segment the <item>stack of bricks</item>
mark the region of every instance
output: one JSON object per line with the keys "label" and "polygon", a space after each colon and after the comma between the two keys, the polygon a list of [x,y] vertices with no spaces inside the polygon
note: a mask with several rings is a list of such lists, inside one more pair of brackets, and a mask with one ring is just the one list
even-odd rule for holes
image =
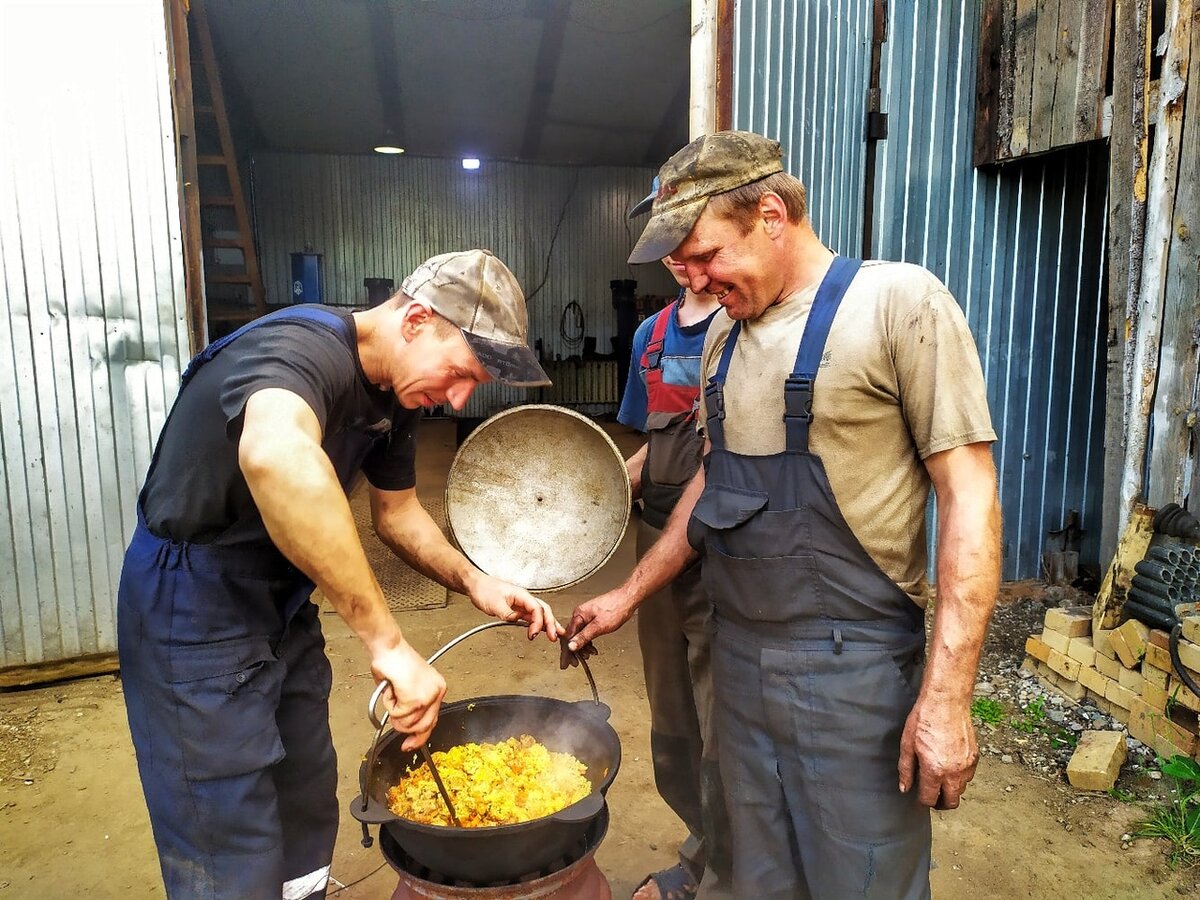
{"label": "stack of bricks", "polygon": [[[1130,735],[1164,757],[1179,755],[1200,758],[1198,719],[1200,700],[1177,676],[1170,656],[1168,634],[1131,619],[1116,628],[1092,630],[1091,608],[1048,609],[1042,634],[1029,637],[1026,643],[1026,667],[1035,670],[1042,682],[1077,702],[1087,698],[1103,711],[1127,726]],[[1184,618],[1178,656],[1192,681],[1200,685],[1200,615]]]}

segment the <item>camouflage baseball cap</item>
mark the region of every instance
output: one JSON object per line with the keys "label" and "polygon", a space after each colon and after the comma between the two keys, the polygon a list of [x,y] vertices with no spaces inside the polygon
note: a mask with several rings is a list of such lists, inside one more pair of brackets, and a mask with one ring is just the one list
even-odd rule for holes
{"label": "camouflage baseball cap", "polygon": [[408,296],[425,304],[460,328],[464,338],[479,362],[496,380],[515,387],[549,386],[551,382],[527,344],[527,313],[524,295],[515,277],[507,267],[489,251],[476,249],[442,254],[426,260],[403,281],[402,290]]}
{"label": "camouflage baseball cap", "polygon": [[677,248],[686,238],[711,197],[759,180],[782,170],[782,151],[779,142],[754,133],[741,131],[723,131],[697,138],[670,158],[659,170],[657,192],[651,204],[651,216],[629,259],[629,263],[646,263],[661,259]]}

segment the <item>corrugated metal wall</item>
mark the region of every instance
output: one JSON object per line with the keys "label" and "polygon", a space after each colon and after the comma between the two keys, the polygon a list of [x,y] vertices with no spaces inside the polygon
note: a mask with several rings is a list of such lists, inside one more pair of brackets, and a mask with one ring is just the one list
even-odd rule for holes
{"label": "corrugated metal wall", "polygon": [[[1103,418],[1104,252],[1107,152],[1105,144],[1084,145],[999,169],[977,170],[971,165],[980,4],[892,1],[883,53],[882,108],[889,116],[889,136],[878,147],[873,256],[921,263],[943,279],[965,309],[983,359],[993,417],[1000,439],[995,449],[1004,516],[1004,576],[1010,578],[1037,576],[1045,532],[1061,527],[1068,509],[1079,510],[1085,530],[1081,558],[1096,562],[1099,550]],[[864,130],[873,0],[830,0],[822,4],[771,0],[737,4],[735,43],[735,126],[777,136],[789,151],[789,170],[808,182],[814,226],[830,246],[850,255],[860,252],[862,229]]]}
{"label": "corrugated metal wall", "polygon": [[0,446],[6,514],[0,518],[0,666],[64,659],[115,649],[115,595],[123,549],[135,519],[135,499],[167,406],[177,390],[181,357],[187,356],[182,259],[164,14],[162,0],[132,0],[118,4],[5,3],[0,16],[0,286],[4,323],[0,330]]}
{"label": "corrugated metal wall", "polygon": [[[547,359],[581,354],[581,344],[567,340],[594,335],[599,353],[609,353],[617,325],[609,283],[613,279],[638,279],[638,294],[674,294],[673,283],[661,265],[629,267],[626,259],[645,219],[631,222],[624,217],[632,204],[646,194],[654,170],[635,168],[546,166],[484,160],[479,171],[465,171],[458,160],[411,157],[351,156],[270,153],[256,156],[253,167],[254,210],[265,286],[269,303],[287,303],[290,296],[290,254],[310,246],[323,255],[326,303],[365,306],[364,277],[392,278],[397,289],[405,276],[427,257],[451,250],[478,246],[492,250],[511,268],[530,298],[530,343],[541,338]],[[463,415],[485,416],[509,405],[538,399],[532,392],[488,385],[478,390]],[[616,382],[595,368],[596,382],[580,386],[589,408],[614,410],[618,397],[598,398]],[[567,306],[574,301],[583,310],[582,330]]]}

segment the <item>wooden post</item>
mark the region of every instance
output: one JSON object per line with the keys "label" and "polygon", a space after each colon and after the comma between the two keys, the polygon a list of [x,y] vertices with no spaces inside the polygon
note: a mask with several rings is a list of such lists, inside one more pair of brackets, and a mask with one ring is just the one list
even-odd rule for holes
{"label": "wooden post", "polygon": [[[1149,465],[1148,503],[1157,507],[1195,496],[1199,485],[1192,483],[1195,460],[1199,456],[1191,442],[1198,415],[1200,348],[1200,246],[1191,231],[1200,228],[1195,211],[1200,208],[1200,66],[1200,21],[1191,19],[1189,51],[1179,54],[1174,65],[1168,57],[1160,83],[1160,101],[1171,105],[1181,118],[1182,136],[1178,145],[1179,169],[1175,184],[1161,185],[1163,190],[1174,193],[1173,216],[1162,223],[1166,232],[1164,302],[1159,381],[1154,403],[1153,420],[1154,444]],[[1180,16],[1179,29],[1187,28],[1189,16],[1185,10]]]}
{"label": "wooden post", "polygon": [[1131,335],[1137,317],[1136,302],[1141,280],[1142,241],[1144,236],[1148,85],[1147,78],[1150,49],[1149,0],[1116,0],[1113,24],[1113,105],[1109,175],[1107,384],[1105,410],[1105,456],[1100,559],[1111,559],[1128,515],[1121,503],[1121,482],[1125,459],[1125,436],[1132,377]]}
{"label": "wooden post", "polygon": [[717,131],[717,56],[718,34],[718,0],[692,0],[692,33],[690,49],[691,84],[689,110],[689,140]]}
{"label": "wooden post", "polygon": [[190,354],[195,354],[208,343],[204,282],[196,138],[186,0],[168,0],[170,30],[172,81],[172,102],[178,153],[177,169],[181,199],[181,226],[185,267],[185,291]]}
{"label": "wooden post", "polygon": [[1121,482],[1121,503],[1122,523],[1126,522],[1135,501],[1143,499],[1142,486],[1146,471],[1149,436],[1149,424],[1155,393],[1159,386],[1159,355],[1163,332],[1165,279],[1178,179],[1180,144],[1183,121],[1183,100],[1186,90],[1192,16],[1181,14],[1180,0],[1168,0],[1165,28],[1169,41],[1159,83],[1159,109],[1147,196],[1147,212],[1141,287],[1138,297],[1138,319],[1134,334],[1133,368],[1136,381],[1130,396],[1130,409],[1125,442],[1125,464]]}

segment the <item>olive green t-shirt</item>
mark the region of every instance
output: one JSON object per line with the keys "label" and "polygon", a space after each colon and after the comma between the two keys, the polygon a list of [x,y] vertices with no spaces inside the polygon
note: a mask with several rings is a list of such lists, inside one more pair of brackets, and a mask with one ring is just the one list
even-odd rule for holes
{"label": "olive green t-shirt", "polygon": [[[882,571],[921,606],[925,604],[927,564],[925,514],[931,483],[922,461],[931,454],[972,443],[995,440],[978,353],[962,311],[944,285],[925,268],[905,263],[865,261],[847,291],[834,318],[815,382],[809,449],[823,460],[836,502],[853,533]],[[785,450],[784,380],[791,372],[816,290],[815,285],[766,310],[758,319],[743,321],[726,380],[725,448],[741,455],[771,455]],[[708,331],[702,361],[704,383],[715,373],[733,321],[721,310]],[[699,428],[704,431],[705,408],[701,399]]]}

